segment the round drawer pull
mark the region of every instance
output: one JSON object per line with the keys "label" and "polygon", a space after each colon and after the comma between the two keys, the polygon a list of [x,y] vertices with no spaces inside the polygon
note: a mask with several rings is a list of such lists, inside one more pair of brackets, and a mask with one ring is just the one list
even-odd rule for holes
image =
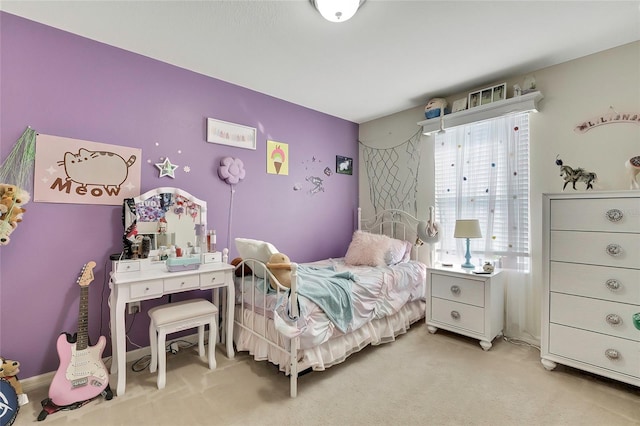
{"label": "round drawer pull", "polygon": [[606,317],[606,322],[611,325],[614,326],[618,326],[622,324],[623,322],[622,318],[619,315],[615,314],[608,314]]}
{"label": "round drawer pull", "polygon": [[216,278],[217,277],[212,277],[211,280],[211,282],[215,282]]}
{"label": "round drawer pull", "polygon": [[460,313],[457,311],[451,311],[451,317],[455,320],[461,319],[460,318]]}
{"label": "round drawer pull", "polygon": [[620,221],[623,217],[624,215],[622,211],[618,209],[610,209],[605,214],[607,219],[611,222],[616,222]]}
{"label": "round drawer pull", "polygon": [[613,244],[608,244],[606,248],[606,252],[611,256],[616,257],[621,255],[623,251],[621,246],[617,244],[611,243]]}
{"label": "round drawer pull", "polygon": [[613,292],[618,291],[621,287],[621,282],[615,279],[610,279],[606,281],[605,284],[608,289]]}
{"label": "round drawer pull", "polygon": [[460,287],[456,285],[452,285],[450,289],[451,293],[455,295],[459,295],[461,291]]}
{"label": "round drawer pull", "polygon": [[610,360],[618,360],[620,357],[620,355],[618,351],[614,349],[608,349],[606,350],[605,351],[605,356]]}

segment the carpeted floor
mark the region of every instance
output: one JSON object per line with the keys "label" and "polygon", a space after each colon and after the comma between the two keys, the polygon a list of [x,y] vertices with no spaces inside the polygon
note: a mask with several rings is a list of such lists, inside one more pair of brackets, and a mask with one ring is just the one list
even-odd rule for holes
{"label": "carpeted floor", "polygon": [[[218,367],[215,371],[208,370],[205,360],[197,358],[197,348],[188,348],[168,356],[166,389],[156,389],[156,374],[128,371],[126,394],[107,401],[100,397],[79,409],[51,414],[41,423],[48,425],[413,425],[640,425],[640,388],[606,379],[560,365],[552,372],[546,371],[539,361],[539,350],[497,339],[489,352],[483,351],[477,341],[441,330],[432,336],[421,321],[393,343],[364,349],[341,364],[325,371],[305,374],[298,381],[298,398],[289,399],[289,380],[271,364],[251,361],[246,353],[239,353],[234,360],[228,360],[219,348],[217,355]],[[35,423],[41,408],[40,401],[47,397],[48,385],[33,389],[25,385],[30,402],[21,408],[15,426]]]}

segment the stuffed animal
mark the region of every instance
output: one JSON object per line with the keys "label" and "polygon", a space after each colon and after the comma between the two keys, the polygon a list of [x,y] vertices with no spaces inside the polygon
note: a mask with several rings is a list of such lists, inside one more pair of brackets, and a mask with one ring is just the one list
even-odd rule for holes
{"label": "stuffed animal", "polygon": [[[290,288],[291,284],[291,264],[290,260],[288,256],[282,253],[274,253],[270,258],[267,267],[269,270],[275,277],[281,285],[285,287]],[[276,286],[272,281],[271,286],[272,288],[276,289]]]}
{"label": "stuffed animal", "polygon": [[15,226],[6,221],[2,220],[0,220],[0,246],[5,245],[9,245],[7,244],[11,241],[9,237],[15,228]]}
{"label": "stuffed animal", "polygon": [[29,402],[27,396],[23,391],[22,387],[16,375],[19,373],[20,362],[10,360],[0,357],[0,377],[4,378],[9,381],[18,396],[18,401],[19,405],[23,405]]}
{"label": "stuffed animal", "polygon": [[15,224],[22,221],[22,214],[27,210],[20,206],[19,201],[7,196],[3,196],[0,199],[0,220],[3,220],[13,224]]}
{"label": "stuffed animal", "polygon": [[238,266],[242,261],[243,259],[239,257],[232,259],[231,263],[235,268],[236,266],[235,275],[236,277],[249,276],[253,274],[251,269],[246,263],[241,266],[243,267],[238,267]]}
{"label": "stuffed animal", "polygon": [[445,98],[434,98],[429,100],[425,108],[425,117],[428,119],[438,117],[446,114],[451,112],[446,108],[448,104]]}

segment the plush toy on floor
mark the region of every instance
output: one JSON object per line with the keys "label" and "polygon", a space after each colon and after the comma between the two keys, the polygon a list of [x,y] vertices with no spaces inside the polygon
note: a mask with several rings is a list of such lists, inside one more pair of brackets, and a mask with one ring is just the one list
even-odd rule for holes
{"label": "plush toy on floor", "polygon": [[[276,253],[270,256],[269,262],[266,265],[269,270],[275,277],[281,285],[285,287],[290,288],[291,284],[291,264],[290,260],[288,256],[282,253]],[[276,289],[275,283],[271,283],[272,288]]]}
{"label": "plush toy on floor", "polygon": [[23,392],[22,387],[16,375],[19,373],[20,362],[10,360],[0,357],[0,377],[5,379],[11,384],[15,391],[18,397],[18,401],[19,405],[26,405],[29,401],[27,395]]}
{"label": "plush toy on floor", "polygon": [[14,231],[18,224],[23,221],[22,217],[26,209],[21,207],[28,202],[30,198],[29,193],[14,185],[6,184],[0,184],[0,245],[7,245],[10,241],[9,235]]}

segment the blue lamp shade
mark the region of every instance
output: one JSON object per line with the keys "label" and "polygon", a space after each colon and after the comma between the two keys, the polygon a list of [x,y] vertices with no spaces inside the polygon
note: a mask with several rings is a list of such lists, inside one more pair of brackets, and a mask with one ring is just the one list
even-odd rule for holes
{"label": "blue lamp shade", "polygon": [[466,252],[465,256],[466,262],[460,266],[463,268],[467,268],[472,269],[476,267],[470,262],[471,257],[470,250],[470,238],[482,238],[482,235],[479,222],[477,219],[463,219],[461,220],[456,220],[456,223],[454,233],[454,238],[466,238]]}

